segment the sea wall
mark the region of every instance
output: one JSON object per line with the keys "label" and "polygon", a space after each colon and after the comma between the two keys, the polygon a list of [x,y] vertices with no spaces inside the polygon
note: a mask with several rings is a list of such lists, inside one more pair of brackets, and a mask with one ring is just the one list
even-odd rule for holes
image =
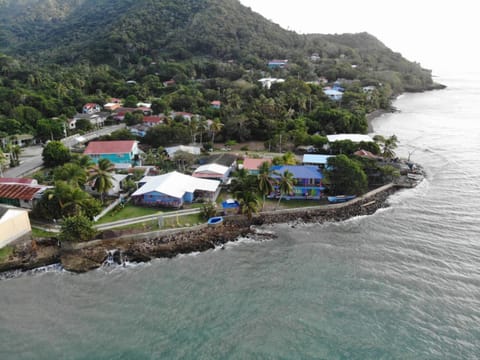
{"label": "sea wall", "polygon": [[[65,244],[61,247],[54,241],[38,241],[33,244],[25,244],[21,249],[17,248],[11,258],[0,265],[0,271],[18,269],[25,270],[60,262],[66,270],[80,273],[100,267],[106,263],[145,262],[155,258],[163,257],[170,258],[180,254],[204,251],[237,239],[241,236],[255,236],[256,227],[260,225],[278,223],[322,223],[328,221],[342,221],[352,217],[372,214],[378,209],[386,206],[387,197],[401,187],[389,184],[343,204],[336,204],[265,212],[255,215],[251,220],[242,215],[226,217],[222,226],[209,226],[201,225],[197,227],[137,234],[126,234],[119,231],[110,231],[104,232],[104,238],[88,242]],[[271,236],[264,234],[260,236]]]}

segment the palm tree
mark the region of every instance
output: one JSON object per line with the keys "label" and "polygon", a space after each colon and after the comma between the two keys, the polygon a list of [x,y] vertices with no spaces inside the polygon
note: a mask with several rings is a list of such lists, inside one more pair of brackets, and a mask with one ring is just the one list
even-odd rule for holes
{"label": "palm tree", "polygon": [[398,139],[395,134],[391,136],[387,138],[386,138],[380,135],[376,135],[374,138],[374,141],[382,145],[382,155],[384,159],[391,159],[395,157],[395,153],[393,149],[397,148]]}
{"label": "palm tree", "polygon": [[100,193],[102,204],[104,201],[104,196],[113,185],[112,179],[112,174],[115,168],[113,163],[109,159],[101,158],[97,164],[90,167],[90,174],[89,180],[94,182],[94,188]]}
{"label": "palm tree", "polygon": [[87,178],[87,173],[86,168],[82,167],[76,163],[67,163],[54,169],[54,180],[56,181],[61,180],[69,183],[69,184],[83,188]]}
{"label": "palm tree", "polygon": [[238,200],[240,205],[241,213],[247,215],[248,219],[252,219],[253,215],[254,214],[258,212],[260,205],[259,201],[257,197],[254,192],[249,191],[245,191],[243,192],[239,192],[235,195]]}
{"label": "palm tree", "polygon": [[54,218],[61,217],[65,217],[82,214],[91,199],[91,197],[77,186],[74,186],[64,181],[60,180],[55,182],[54,188],[47,190],[44,196],[45,196],[46,200],[52,204],[50,213],[53,214]]}
{"label": "palm tree", "polygon": [[215,135],[221,131],[224,125],[219,119],[215,119],[210,126],[210,131],[212,134],[211,141],[213,146],[215,139]]}
{"label": "palm tree", "polygon": [[71,162],[72,162],[79,165],[81,167],[85,169],[87,169],[93,165],[94,165],[94,163],[91,157],[87,155],[83,155],[74,153],[72,156]]}
{"label": "palm tree", "polygon": [[0,177],[3,177],[3,171],[7,161],[6,156],[0,147]]}
{"label": "palm tree", "polygon": [[266,196],[274,191],[273,179],[271,177],[272,172],[269,162],[264,162],[259,166],[258,183],[258,189],[263,198],[262,207],[262,211],[265,203]]}
{"label": "palm tree", "polygon": [[291,194],[293,191],[294,183],[294,179],[293,175],[290,171],[286,170],[285,170],[283,174],[281,176],[278,182],[278,186],[280,194],[277,206],[277,209],[279,206],[283,195],[287,194]]}

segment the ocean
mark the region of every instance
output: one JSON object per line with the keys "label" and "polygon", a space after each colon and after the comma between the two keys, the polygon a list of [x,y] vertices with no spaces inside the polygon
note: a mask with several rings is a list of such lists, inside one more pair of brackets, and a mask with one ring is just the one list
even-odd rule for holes
{"label": "ocean", "polygon": [[321,224],[280,224],[268,227],[279,238],[261,241],[246,239],[227,244],[225,248],[123,267],[107,267],[80,275],[54,270],[38,272],[0,281],[0,359],[363,359],[478,359],[480,355],[480,109],[480,82],[478,77],[447,77],[436,80],[449,86],[445,90],[403,95],[394,102],[398,112],[381,116],[373,121],[375,133],[387,136],[396,134],[400,141],[397,153],[423,165],[428,177],[416,188],[398,192],[389,198],[389,206],[370,216],[357,217],[344,222]]}

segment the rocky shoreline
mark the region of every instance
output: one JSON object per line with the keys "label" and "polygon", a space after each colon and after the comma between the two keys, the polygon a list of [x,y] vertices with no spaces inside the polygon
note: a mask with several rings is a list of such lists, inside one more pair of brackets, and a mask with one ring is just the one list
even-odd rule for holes
{"label": "rocky shoreline", "polygon": [[65,270],[77,273],[85,272],[113,263],[121,265],[130,262],[146,262],[156,258],[171,258],[181,254],[205,251],[222,245],[231,241],[235,241],[240,237],[251,236],[255,238],[275,237],[274,233],[259,230],[258,226],[279,223],[291,223],[293,227],[301,223],[318,223],[342,221],[356,216],[373,214],[377,210],[386,206],[388,196],[404,187],[392,184],[387,184],[347,203],[265,212],[255,215],[251,220],[242,215],[226,217],[223,226],[211,227],[204,225],[182,230],[170,231],[160,231],[148,233],[135,234],[118,231],[103,232],[103,238],[85,243],[76,243],[60,246],[56,239],[39,239],[17,247],[8,260],[0,264],[0,272],[17,271],[25,271],[44,266],[60,263]]}

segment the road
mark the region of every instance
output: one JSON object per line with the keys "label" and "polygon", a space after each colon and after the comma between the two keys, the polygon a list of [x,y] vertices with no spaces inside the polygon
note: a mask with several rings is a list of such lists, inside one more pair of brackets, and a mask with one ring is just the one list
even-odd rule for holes
{"label": "road", "polygon": [[[4,170],[3,177],[19,178],[35,171],[43,166],[43,162],[42,155],[43,147],[39,145],[29,146],[31,147],[22,148],[20,155],[20,165],[15,167]],[[112,133],[114,131],[124,128],[126,124],[121,124],[119,125],[105,127],[90,133],[82,135],[86,142],[98,137]],[[67,147],[71,148],[79,142],[75,139],[80,135],[74,135],[61,140]]]}

